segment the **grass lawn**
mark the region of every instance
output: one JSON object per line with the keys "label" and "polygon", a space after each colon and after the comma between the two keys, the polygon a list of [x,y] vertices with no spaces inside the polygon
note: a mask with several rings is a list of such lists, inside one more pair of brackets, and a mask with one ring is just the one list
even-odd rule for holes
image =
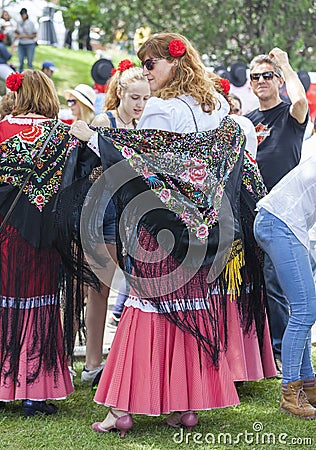
{"label": "grass lawn", "polygon": [[21,402],[10,403],[0,409],[0,448],[11,450],[35,450],[39,449],[70,450],[105,450],[109,449],[122,450],[217,449],[278,450],[291,448],[304,450],[316,448],[315,421],[301,420],[279,412],[280,380],[272,379],[246,383],[239,391],[241,403],[239,406],[216,410],[199,412],[199,424],[192,432],[173,430],[163,424],[161,417],[134,416],[134,428],[126,434],[125,439],[121,439],[117,433],[98,434],[91,429],[91,424],[95,421],[103,420],[107,411],[105,407],[95,404],[90,386],[81,383],[80,378],[83,363],[78,362],[74,365],[78,375],[75,379],[75,391],[67,400],[55,402],[60,410],[56,416],[37,416],[26,419],[21,410]]}

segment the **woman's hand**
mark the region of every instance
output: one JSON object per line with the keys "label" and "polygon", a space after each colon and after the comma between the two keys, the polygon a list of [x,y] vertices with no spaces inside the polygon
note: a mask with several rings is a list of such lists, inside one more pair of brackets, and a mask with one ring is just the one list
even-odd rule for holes
{"label": "woman's hand", "polygon": [[90,139],[94,132],[92,129],[90,129],[86,122],[82,121],[83,120],[79,120],[72,124],[70,130],[70,134],[76,137],[80,140],[86,142]]}

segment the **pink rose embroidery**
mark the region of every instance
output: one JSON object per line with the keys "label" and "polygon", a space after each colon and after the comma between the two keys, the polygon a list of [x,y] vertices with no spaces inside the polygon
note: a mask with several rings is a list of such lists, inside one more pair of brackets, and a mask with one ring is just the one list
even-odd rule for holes
{"label": "pink rose embroidery", "polygon": [[162,189],[162,191],[160,193],[160,200],[165,203],[166,203],[170,200],[171,196],[170,190],[168,189]]}
{"label": "pink rose embroidery", "polygon": [[180,179],[184,182],[188,182],[190,178],[189,175],[189,171],[187,170],[183,172],[180,175]]}
{"label": "pink rose embroidery", "polygon": [[129,159],[133,156],[135,152],[134,151],[134,150],[126,146],[125,145],[122,149],[122,156],[123,154],[124,158]]}
{"label": "pink rose embroidery", "polygon": [[202,184],[205,179],[207,174],[205,165],[201,165],[203,164],[199,165],[195,165],[194,167],[189,168],[189,176],[190,180],[195,184],[196,183]]}
{"label": "pink rose embroidery", "polygon": [[207,225],[205,224],[201,224],[197,229],[196,233],[196,237],[199,239],[205,239],[207,238],[209,234],[209,230]]}

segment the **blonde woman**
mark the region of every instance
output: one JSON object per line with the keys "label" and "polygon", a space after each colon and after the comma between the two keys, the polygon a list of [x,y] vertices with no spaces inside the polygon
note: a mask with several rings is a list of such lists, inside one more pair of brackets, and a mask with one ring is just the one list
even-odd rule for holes
{"label": "blonde woman", "polygon": [[64,97],[66,98],[68,107],[71,109],[72,114],[76,120],[82,120],[89,125],[93,120],[95,116],[94,109],[94,105],[96,98],[96,94],[94,90],[89,86],[85,84],[78,84],[74,89],[66,90],[64,92]]}
{"label": "blonde woman", "polygon": [[129,129],[136,128],[137,123],[141,116],[146,103],[150,96],[150,91],[147,79],[143,76],[142,69],[134,66],[132,62],[128,60],[122,60],[119,64],[112,77],[109,86],[106,97],[106,103],[105,112],[100,114],[93,120],[92,125],[97,126],[108,126],[114,128],[124,128]]}

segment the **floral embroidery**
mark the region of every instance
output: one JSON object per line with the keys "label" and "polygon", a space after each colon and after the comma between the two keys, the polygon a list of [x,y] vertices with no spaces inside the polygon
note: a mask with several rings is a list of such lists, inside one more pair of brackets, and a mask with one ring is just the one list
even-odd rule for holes
{"label": "floral embroidery", "polygon": [[217,222],[225,187],[240,157],[244,141],[244,135],[238,124],[227,116],[216,130],[197,133],[178,134],[159,130],[142,130],[102,129],[102,134],[109,136],[115,146],[128,161],[131,167],[141,176],[152,191],[157,195],[167,208],[175,213],[193,234],[203,241],[207,239],[210,230]]}
{"label": "floral embroidery", "polygon": [[267,194],[267,190],[262,178],[259,168],[256,161],[246,149],[244,155],[244,160],[242,178],[242,182],[245,187],[250,194],[254,197],[256,202],[258,201]]}
{"label": "floral embroidery", "polygon": [[[25,188],[24,193],[32,204],[41,212],[48,203],[58,192],[61,182],[65,162],[65,158],[71,151],[77,142],[76,138],[60,146],[60,142],[64,141],[69,129],[67,125],[60,123],[55,135],[51,139],[49,146],[42,155],[36,166],[36,174],[32,175],[29,182]],[[46,121],[41,124],[36,124],[32,125],[6,141],[0,144],[0,183],[7,183],[20,188],[34,163],[39,152],[49,133],[54,122],[50,121]]]}

